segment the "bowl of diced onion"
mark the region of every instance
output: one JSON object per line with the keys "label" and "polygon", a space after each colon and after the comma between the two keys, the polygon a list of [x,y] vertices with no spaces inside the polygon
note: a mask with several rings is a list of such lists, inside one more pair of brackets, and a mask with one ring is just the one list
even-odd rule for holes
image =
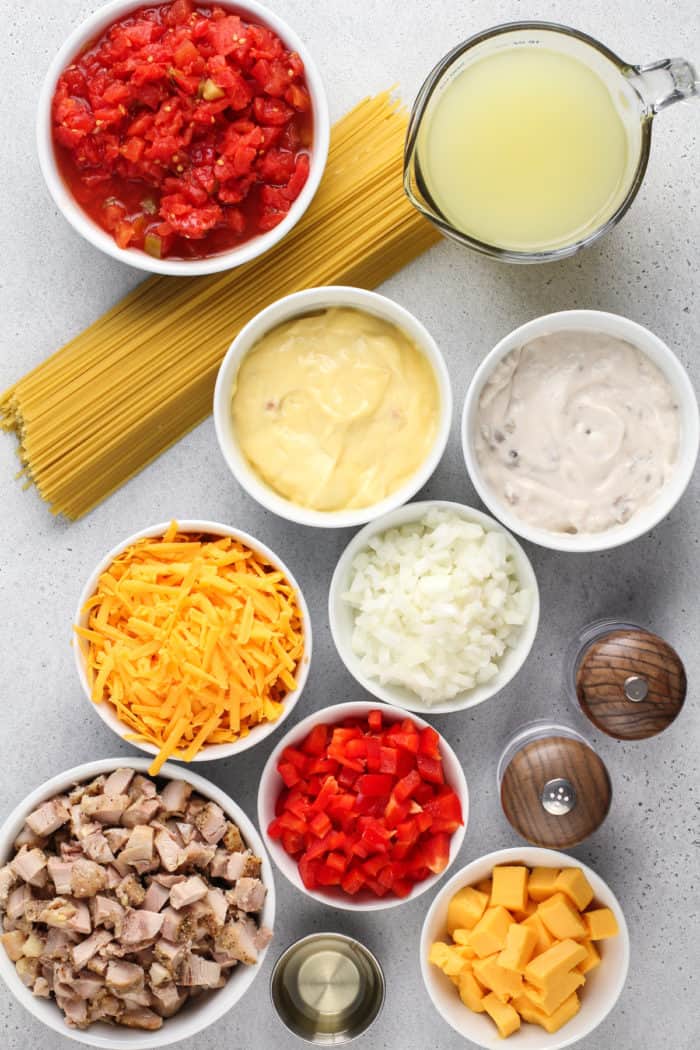
{"label": "bowl of diced onion", "polygon": [[539,618],[539,592],[534,570],[522,547],[495,519],[471,507],[448,501],[424,501],[406,505],[372,522],[356,534],[339,559],[329,590],[329,621],[336,648],[348,671],[364,689],[380,700],[416,712],[442,714],[473,707],[500,692],[522,667],[533,645]]}

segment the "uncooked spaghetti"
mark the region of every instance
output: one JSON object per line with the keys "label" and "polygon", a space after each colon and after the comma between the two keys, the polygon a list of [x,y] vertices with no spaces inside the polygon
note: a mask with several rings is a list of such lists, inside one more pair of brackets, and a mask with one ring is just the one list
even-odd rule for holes
{"label": "uncooked spaghetti", "polygon": [[334,126],[326,172],[314,201],[293,231],[271,252],[231,272],[198,278],[155,277],[145,281],[91,326],[6,391],[0,399],[0,425],[16,433],[25,475],[56,513],[78,519],[210,414],[217,369],[231,340],[248,320],[277,298],[308,287],[341,283],[373,288],[437,241],[438,231],[414,210],[402,191],[402,156],[407,120],[404,110],[385,93],[361,102]]}

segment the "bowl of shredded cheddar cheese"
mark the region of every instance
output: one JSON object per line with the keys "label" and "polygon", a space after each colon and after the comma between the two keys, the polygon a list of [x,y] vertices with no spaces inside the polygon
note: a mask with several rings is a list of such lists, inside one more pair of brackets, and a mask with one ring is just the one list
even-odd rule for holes
{"label": "bowl of shredded cheddar cheese", "polygon": [[226,758],[250,748],[268,736],[289,715],[303,691],[310,664],[312,641],[310,617],[301,590],[288,569],[273,552],[248,534],[216,522],[191,520],[153,525],[128,538],[104,557],[83,587],[74,621],[73,647],[80,681],[91,706],[107,725],[123,739],[155,757],[149,771],[154,776],[167,759],[189,762]]}

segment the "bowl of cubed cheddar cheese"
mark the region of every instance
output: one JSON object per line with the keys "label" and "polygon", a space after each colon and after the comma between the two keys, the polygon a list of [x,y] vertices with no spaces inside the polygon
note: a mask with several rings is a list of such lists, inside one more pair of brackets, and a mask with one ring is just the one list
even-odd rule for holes
{"label": "bowl of cubed cheddar cheese", "polygon": [[452,877],[435,898],[424,922],[420,944],[421,968],[426,989],[439,1014],[462,1036],[486,1050],[502,1046],[505,1037],[513,1050],[560,1050],[585,1037],[601,1023],[620,998],[629,965],[629,936],[622,910],[611,889],[595,872],[565,854],[535,846],[496,851],[472,862]]}

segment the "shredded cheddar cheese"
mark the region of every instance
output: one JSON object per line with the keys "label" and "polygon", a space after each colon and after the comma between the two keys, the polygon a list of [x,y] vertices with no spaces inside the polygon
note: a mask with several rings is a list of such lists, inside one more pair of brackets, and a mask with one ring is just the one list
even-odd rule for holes
{"label": "shredded cheddar cheese", "polygon": [[296,672],[305,650],[302,619],[294,591],[287,578],[256,551],[231,538],[180,533],[173,522],[162,539],[145,538],[123,551],[100,577],[96,592],[84,606],[88,624],[75,627],[87,664],[93,702],[111,702],[121,722],[130,730],[125,739],[153,744],[159,752],[148,772],[155,776],[169,757],[190,761],[206,745],[231,742],[247,735],[253,726],[278,718],[286,695],[296,688]]}

